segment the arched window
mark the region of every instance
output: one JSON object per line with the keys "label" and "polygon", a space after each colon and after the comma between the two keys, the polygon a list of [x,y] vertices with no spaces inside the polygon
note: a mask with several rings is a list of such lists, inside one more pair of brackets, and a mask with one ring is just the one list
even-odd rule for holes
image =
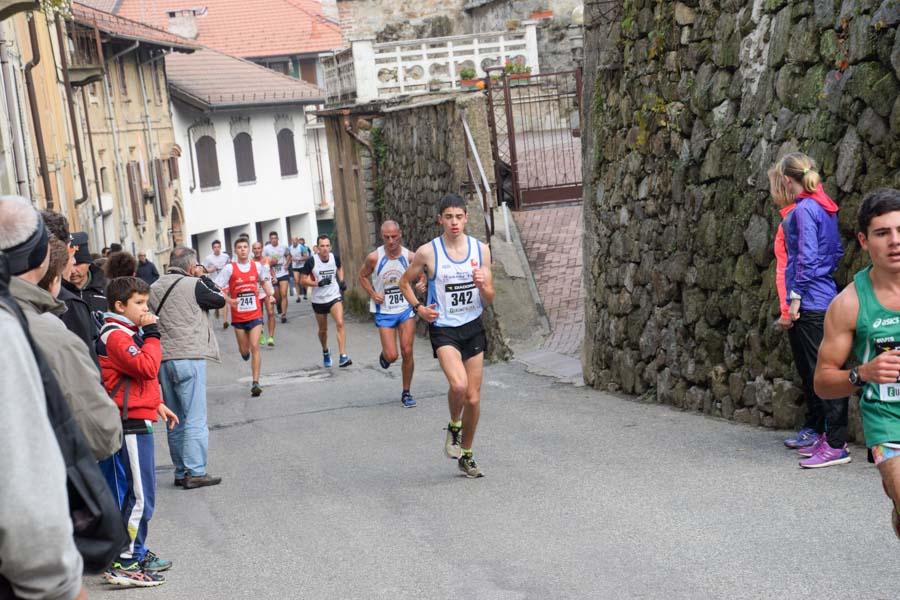
{"label": "arched window", "polygon": [[236,166],[237,166],[238,182],[242,183],[247,182],[252,182],[256,181],[252,147],[252,140],[249,134],[243,132],[235,136],[233,140]]}
{"label": "arched window", "polygon": [[220,183],[219,171],[217,162],[216,143],[212,137],[207,135],[199,138],[195,145],[197,157],[197,163],[200,186],[202,188],[218,187]]}
{"label": "arched window", "polygon": [[296,175],[298,173],[294,140],[294,135],[292,129],[284,128],[279,131],[277,135],[277,141],[281,172],[282,177]]}

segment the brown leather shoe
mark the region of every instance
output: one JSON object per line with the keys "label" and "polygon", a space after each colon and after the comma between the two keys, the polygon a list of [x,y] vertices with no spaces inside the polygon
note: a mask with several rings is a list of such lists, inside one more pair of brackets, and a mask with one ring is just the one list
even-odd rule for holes
{"label": "brown leather shoe", "polygon": [[175,478],[174,481],[174,486],[179,487],[183,487],[184,485],[184,478]]}
{"label": "brown leather shoe", "polygon": [[183,486],[184,489],[192,489],[217,485],[221,483],[222,479],[221,477],[212,477],[207,474],[203,476],[193,476],[186,474],[184,479]]}

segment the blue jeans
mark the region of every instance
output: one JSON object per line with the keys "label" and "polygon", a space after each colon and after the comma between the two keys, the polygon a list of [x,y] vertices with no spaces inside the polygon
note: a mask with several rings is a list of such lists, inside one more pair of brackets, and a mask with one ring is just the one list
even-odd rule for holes
{"label": "blue jeans", "polygon": [[207,474],[208,435],[206,393],[206,359],[181,359],[164,361],[161,365],[159,376],[165,403],[178,417],[179,423],[174,429],[168,432],[168,442],[171,458],[175,467],[175,478],[181,479],[187,474],[194,476],[202,476]]}

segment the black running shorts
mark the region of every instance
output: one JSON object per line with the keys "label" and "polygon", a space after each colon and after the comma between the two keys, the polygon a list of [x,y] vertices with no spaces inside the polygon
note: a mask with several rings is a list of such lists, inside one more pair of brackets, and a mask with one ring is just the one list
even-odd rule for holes
{"label": "black running shorts", "polygon": [[487,351],[487,341],[481,316],[472,321],[457,327],[440,327],[430,324],[429,331],[434,355],[437,359],[437,349],[443,346],[452,346],[460,352],[463,362]]}
{"label": "black running shorts", "polygon": [[312,307],[315,313],[318,314],[326,315],[330,314],[331,308],[337,303],[342,302],[342,298],[340,297],[326,303],[312,303]]}

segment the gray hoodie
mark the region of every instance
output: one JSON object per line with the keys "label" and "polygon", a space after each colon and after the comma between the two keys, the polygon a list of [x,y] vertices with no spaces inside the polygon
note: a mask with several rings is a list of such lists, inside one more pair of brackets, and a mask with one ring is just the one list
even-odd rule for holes
{"label": "gray hoodie", "polygon": [[68,329],[58,317],[66,308],[64,303],[58,300],[45,290],[14,276],[9,283],[10,291],[25,315],[34,341],[45,357],[76,420],[95,456],[99,460],[118,452],[122,444],[122,428],[119,410],[106,392],[102,384],[100,374],[83,341]]}
{"label": "gray hoodie", "polygon": [[9,581],[16,596],[25,600],[72,600],[80,592],[83,563],[74,543],[73,530],[68,507],[66,470],[58,444],[47,417],[46,404],[41,378],[29,346],[17,319],[0,306],[0,338],[2,344],[0,365],[0,457],[0,576]]}

